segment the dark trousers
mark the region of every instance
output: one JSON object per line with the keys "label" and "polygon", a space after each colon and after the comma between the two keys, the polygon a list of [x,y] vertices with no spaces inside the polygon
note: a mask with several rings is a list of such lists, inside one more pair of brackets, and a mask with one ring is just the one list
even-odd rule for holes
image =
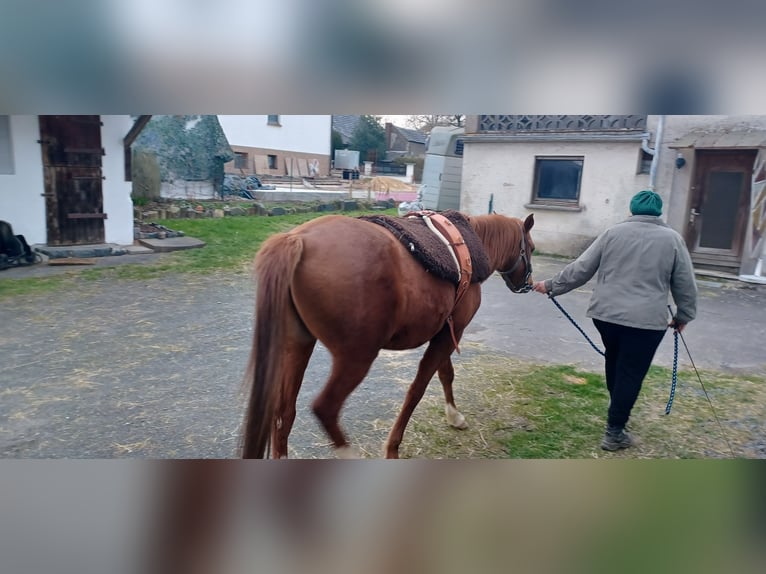
{"label": "dark trousers", "polygon": [[600,334],[605,348],[605,366],[606,382],[611,400],[608,412],[607,423],[609,427],[623,429],[628,420],[632,409],[638,397],[644,379],[648,371],[656,351],[665,333],[665,330],[651,330],[628,327],[594,319],[593,322]]}

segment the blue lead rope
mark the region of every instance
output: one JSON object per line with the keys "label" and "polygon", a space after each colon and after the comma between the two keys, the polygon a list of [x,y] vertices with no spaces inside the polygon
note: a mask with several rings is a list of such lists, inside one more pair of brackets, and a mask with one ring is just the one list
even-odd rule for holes
{"label": "blue lead rope", "polygon": [[[670,414],[675,394],[677,382],[678,348],[678,340],[679,332],[674,329],[674,354],[672,376],[672,381],[670,395],[665,411],[666,415]],[[605,357],[605,353],[597,347],[594,343],[584,331],[562,306],[556,301],[555,297],[548,293],[549,298],[563,314],[585,338],[588,342],[600,355]],[[672,317],[672,308],[668,305]]]}
{"label": "blue lead rope", "polygon": [[670,414],[675,394],[677,381],[677,372],[678,350],[678,338],[679,334],[677,330],[674,330],[674,357],[673,361],[672,382],[669,399],[666,407],[665,414],[668,415]]}
{"label": "blue lead rope", "polygon": [[605,357],[605,353],[597,347],[585,332],[567,312],[556,300],[549,292],[548,295],[549,298],[569,321],[574,325],[590,344],[600,355]]}
{"label": "blue lead rope", "polygon": [[[677,381],[678,344],[679,333],[677,329],[674,329],[674,353],[672,377],[672,382],[669,399],[666,407],[665,414],[668,415],[670,414],[675,394]],[[672,309],[670,305],[667,306],[672,318],[674,317]]]}
{"label": "blue lead rope", "polygon": [[[676,329],[674,329],[674,353],[672,379],[672,383],[669,400],[667,404],[665,414],[670,414],[671,409],[675,394],[677,379],[678,345],[679,334],[685,347],[687,354],[696,374],[722,435],[729,449],[732,458],[736,458],[730,442],[726,434],[695,365],[682,334]],[[576,322],[563,308],[549,292],[548,297],[556,306],[570,321],[586,339],[595,350],[601,355],[605,357],[605,353],[598,348]],[[672,317],[673,316],[672,307],[667,305]]]}

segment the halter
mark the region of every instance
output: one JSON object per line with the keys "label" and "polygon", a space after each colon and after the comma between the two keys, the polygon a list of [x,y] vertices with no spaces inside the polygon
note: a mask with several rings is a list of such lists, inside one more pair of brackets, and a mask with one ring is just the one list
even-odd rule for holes
{"label": "halter", "polygon": [[[499,275],[503,278],[506,284],[513,293],[528,293],[533,287],[529,282],[532,272],[532,267],[531,262],[527,253],[527,248],[526,235],[521,225],[521,239],[519,256],[514,264],[510,269],[503,271],[498,271]],[[525,272],[522,286],[518,287],[514,286],[511,280],[511,275],[523,261],[525,268]]]}

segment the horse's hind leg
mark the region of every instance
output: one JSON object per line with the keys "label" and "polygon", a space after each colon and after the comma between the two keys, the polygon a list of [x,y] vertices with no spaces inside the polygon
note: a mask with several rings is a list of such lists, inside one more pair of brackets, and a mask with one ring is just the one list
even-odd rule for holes
{"label": "horse's hind leg", "polygon": [[272,433],[272,458],[288,458],[288,440],[296,415],[296,400],[302,384],[304,374],[317,340],[307,334],[297,339],[289,340],[285,346],[282,357],[283,363],[283,378],[280,385],[281,389],[273,424]]}
{"label": "horse's hind leg", "polygon": [[[349,458],[355,456],[339,424],[339,413],[345,401],[350,394],[363,380],[370,368],[378,353],[371,356],[348,354],[343,356],[333,355],[333,362],[331,374],[323,389],[312,403],[312,410],[333,442],[337,455],[341,458]],[[353,355],[353,359],[346,358]]]}
{"label": "horse's hind leg", "polygon": [[443,364],[438,368],[438,375],[443,388],[445,399],[445,412],[448,423],[455,428],[460,429],[466,429],[468,426],[463,415],[457,410],[454,399],[453,392],[454,370],[450,357],[449,356]]}
{"label": "horse's hind leg", "polygon": [[389,435],[385,449],[386,458],[398,458],[398,448],[401,443],[406,426],[414,410],[422,398],[429,382],[439,367],[443,365],[445,360],[454,348],[449,333],[445,328],[431,342],[419,364],[418,370],[415,379],[408,389],[402,409]]}

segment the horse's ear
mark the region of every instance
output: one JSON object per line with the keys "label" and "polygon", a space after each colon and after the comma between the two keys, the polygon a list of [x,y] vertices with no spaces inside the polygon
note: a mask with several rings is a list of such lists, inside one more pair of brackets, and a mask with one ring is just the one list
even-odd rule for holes
{"label": "horse's ear", "polygon": [[526,219],[524,223],[524,226],[525,232],[529,232],[532,228],[534,224],[534,215],[532,212]]}

